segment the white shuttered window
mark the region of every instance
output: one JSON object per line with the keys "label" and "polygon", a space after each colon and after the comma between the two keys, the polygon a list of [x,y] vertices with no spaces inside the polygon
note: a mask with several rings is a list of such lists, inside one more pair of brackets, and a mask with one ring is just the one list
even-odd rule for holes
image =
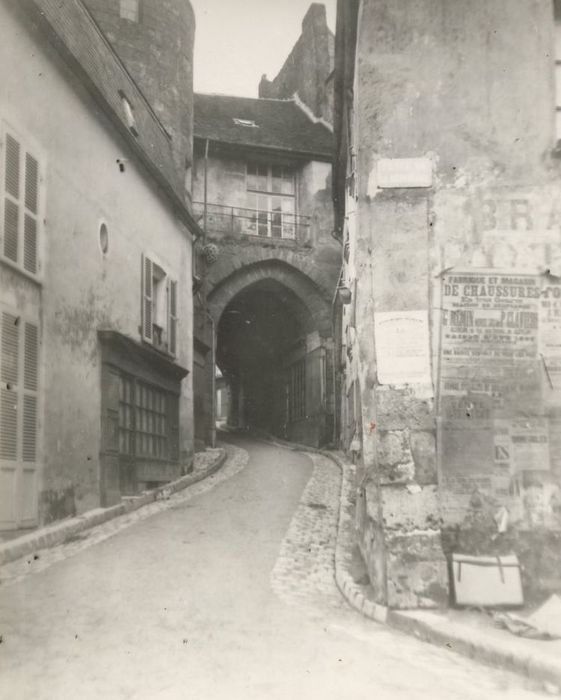
{"label": "white shuttered window", "polygon": [[2,231],[0,245],[0,255],[32,275],[37,275],[39,271],[39,241],[41,225],[40,206],[40,191],[41,178],[39,160],[26,146],[21,139],[8,129],[4,129],[2,139],[2,159],[1,164],[2,180]]}
{"label": "white shuttered window", "polygon": [[153,345],[157,348],[174,356],[177,354],[178,300],[177,281],[171,278],[164,269],[149,257],[143,254],[141,260],[141,336],[143,340]]}

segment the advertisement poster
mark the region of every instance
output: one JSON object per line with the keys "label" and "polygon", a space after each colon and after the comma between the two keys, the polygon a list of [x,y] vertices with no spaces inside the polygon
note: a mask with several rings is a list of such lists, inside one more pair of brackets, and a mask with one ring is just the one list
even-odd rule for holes
{"label": "advertisement poster", "polygon": [[540,305],[540,328],[539,349],[550,390],[557,392],[561,391],[561,283],[553,284],[550,280],[542,291],[542,299]]}
{"label": "advertisement poster", "polygon": [[[442,312],[438,398],[441,483],[449,495],[448,506],[457,508],[464,497],[477,490],[503,502],[507,499],[513,478],[521,472],[549,470],[550,463],[548,418],[543,416],[542,386],[544,354],[549,358],[560,356],[554,324],[558,322],[553,305],[548,307],[547,326],[551,331],[545,342],[540,333],[544,328],[543,291],[539,275],[504,275],[493,273],[448,273],[442,280]],[[460,497],[454,507],[454,497]]]}

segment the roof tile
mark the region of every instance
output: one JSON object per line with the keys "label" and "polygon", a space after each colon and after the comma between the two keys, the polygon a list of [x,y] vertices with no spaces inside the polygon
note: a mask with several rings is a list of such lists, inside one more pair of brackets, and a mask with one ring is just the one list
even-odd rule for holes
{"label": "roof tile", "polygon": [[[333,134],[325,124],[314,120],[293,100],[283,100],[204,94],[195,94],[194,127],[195,138],[204,139],[236,145],[242,145],[301,153],[331,161],[333,154]],[[254,123],[254,126],[240,124],[239,120]]]}

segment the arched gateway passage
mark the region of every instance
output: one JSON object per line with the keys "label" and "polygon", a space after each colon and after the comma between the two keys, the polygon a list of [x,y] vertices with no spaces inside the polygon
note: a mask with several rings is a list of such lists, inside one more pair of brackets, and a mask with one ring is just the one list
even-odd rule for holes
{"label": "arched gateway passage", "polygon": [[297,271],[281,266],[255,266],[242,270],[215,290],[209,297],[209,308],[217,322],[216,362],[227,388],[228,400],[227,421],[231,426],[264,430],[285,438],[313,445],[323,445],[331,436],[332,391],[331,370],[331,341],[329,337],[329,306],[311,280]]}

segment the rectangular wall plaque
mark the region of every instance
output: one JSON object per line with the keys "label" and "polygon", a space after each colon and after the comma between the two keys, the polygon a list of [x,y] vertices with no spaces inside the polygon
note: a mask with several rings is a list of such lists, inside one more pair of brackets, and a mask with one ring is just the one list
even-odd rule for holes
{"label": "rectangular wall plaque", "polygon": [[433,178],[432,173],[432,161],[428,158],[421,157],[419,158],[406,158],[380,159],[377,163],[377,186],[380,188],[424,188],[431,187]]}

